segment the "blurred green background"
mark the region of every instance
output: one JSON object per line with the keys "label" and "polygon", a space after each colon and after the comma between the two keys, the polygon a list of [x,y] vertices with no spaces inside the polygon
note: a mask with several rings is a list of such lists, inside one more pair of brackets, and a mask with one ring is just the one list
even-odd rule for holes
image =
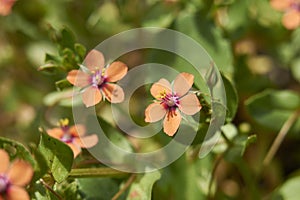
{"label": "blurred green background", "polygon": [[[68,46],[73,46],[75,42],[81,44],[79,48],[90,50],[103,40],[120,32],[139,27],[160,27],[173,29],[188,35],[203,45],[231,84],[239,100],[237,104],[235,94],[229,94],[229,102],[233,105],[232,112],[237,114],[228,123],[225,134],[233,135],[231,141],[235,144],[239,136],[257,135],[256,142],[251,144],[237,154],[227,152],[235,149],[228,147],[226,151],[215,151],[204,159],[193,162],[184,157],[165,170],[161,178],[155,185],[152,193],[153,199],[281,199],[298,199],[297,190],[300,186],[299,170],[300,166],[300,122],[299,117],[300,101],[300,28],[288,30],[280,23],[284,13],[273,10],[268,0],[116,0],[108,1],[88,0],[84,1],[74,0],[17,0],[9,15],[0,17],[0,136],[18,140],[26,145],[30,142],[37,142],[39,135],[38,126],[53,126],[60,117],[72,117],[71,107],[58,107],[55,102],[47,102],[46,96],[60,88],[55,83],[65,78],[68,71],[73,68],[77,68],[76,64],[83,58],[77,53],[64,51]],[[292,124],[273,159],[264,166],[263,162],[272,143],[288,119]],[[144,63],[147,58],[147,52],[137,51],[121,58],[130,67]],[[157,61],[173,64],[178,62],[162,55]],[[39,71],[46,61],[56,67]],[[214,176],[212,190],[208,195],[211,171]]]}

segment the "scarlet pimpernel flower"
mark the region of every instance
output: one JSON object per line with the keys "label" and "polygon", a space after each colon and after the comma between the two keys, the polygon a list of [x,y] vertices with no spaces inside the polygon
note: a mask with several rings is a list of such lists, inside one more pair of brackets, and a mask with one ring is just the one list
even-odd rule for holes
{"label": "scarlet pimpernel flower", "polygon": [[69,126],[69,120],[67,119],[63,119],[59,121],[59,125],[60,127],[49,129],[47,131],[48,134],[53,137],[65,143],[72,149],[74,156],[74,158],[79,155],[80,151],[81,153],[81,148],[90,148],[94,146],[98,143],[98,138],[96,134],[93,134],[88,136],[84,136],[86,132],[85,126],[80,124],[72,126]]}
{"label": "scarlet pimpernel flower", "polygon": [[279,11],[283,11],[284,13],[284,15],[282,19],[282,24],[288,29],[295,29],[299,27],[300,25],[300,1],[298,0],[271,0],[270,2],[272,7],[277,10]]}
{"label": "scarlet pimpernel flower", "polygon": [[172,136],[175,134],[179,127],[182,118],[181,114],[193,115],[200,111],[201,107],[202,107],[197,97],[194,93],[190,93],[189,91],[193,84],[194,80],[194,76],[191,74],[183,72],[178,75],[175,79],[172,86],[169,81],[165,79],[161,79],[157,82],[153,84],[150,90],[152,96],[156,99],[154,103],[150,104],[145,111],[145,121],[150,123],[158,121],[164,118],[163,123],[164,131],[167,135]]}
{"label": "scarlet pimpernel flower", "polygon": [[31,180],[34,172],[32,166],[28,163],[25,161],[19,159],[15,160],[11,163],[10,162],[8,153],[2,149],[0,149],[0,158],[1,162],[0,167],[0,200],[6,199],[9,200],[29,200],[30,198],[28,194],[24,188],[23,187],[27,185]]}
{"label": "scarlet pimpernel flower", "polygon": [[121,103],[124,99],[124,92],[122,88],[118,85],[113,83],[118,81],[122,79],[126,74],[128,69],[126,65],[122,62],[118,61],[112,63],[106,67],[104,67],[104,57],[102,53],[96,50],[91,50],[88,54],[85,60],[85,66],[87,69],[87,71],[77,70],[73,70],[68,73],[67,80],[72,84],[83,89],[82,98],[84,104],[88,107],[93,106],[100,102],[102,99],[106,99],[112,103]]}
{"label": "scarlet pimpernel flower", "polygon": [[5,16],[10,14],[11,12],[12,6],[15,4],[16,0],[0,0],[0,15]]}

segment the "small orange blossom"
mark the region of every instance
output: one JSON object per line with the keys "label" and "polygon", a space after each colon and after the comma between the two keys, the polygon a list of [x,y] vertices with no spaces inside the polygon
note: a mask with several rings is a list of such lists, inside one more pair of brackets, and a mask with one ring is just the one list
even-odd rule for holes
{"label": "small orange blossom", "polygon": [[201,105],[197,97],[194,93],[188,93],[193,84],[194,80],[194,76],[191,74],[183,72],[185,73],[181,73],[175,78],[173,86],[165,79],[161,79],[157,82],[153,84],[150,90],[151,94],[157,100],[148,106],[145,111],[145,122],[155,122],[160,120],[164,118],[163,125],[165,133],[170,136],[174,135],[179,127],[181,120],[181,115],[180,111],[187,115],[193,115],[201,110]]}
{"label": "small orange blossom", "polygon": [[28,194],[24,188],[23,187],[28,184],[31,180],[34,172],[32,166],[28,163],[22,160],[15,160],[10,164],[9,156],[7,152],[1,149],[0,150],[0,158],[1,162],[0,167],[0,200],[5,200],[3,199],[12,200],[29,200],[30,198]]}
{"label": "small orange blossom", "polygon": [[48,131],[46,132],[51,136],[65,143],[72,149],[74,156],[74,158],[79,155],[80,151],[81,153],[81,148],[89,148],[95,146],[98,142],[98,138],[96,134],[93,134],[88,136],[84,136],[86,131],[85,130],[85,126],[79,124],[75,126],[69,126],[69,120],[67,119],[61,119],[59,123],[60,127],[55,128],[46,130]]}
{"label": "small orange blossom", "polygon": [[106,99],[112,103],[121,103],[124,99],[124,93],[122,88],[119,85],[112,83],[120,80],[126,75],[128,68],[124,63],[117,61],[112,63],[107,67],[104,68],[104,57],[102,53],[96,50],[91,50],[88,54],[85,60],[85,64],[89,72],[78,70],[73,70],[68,73],[67,80],[72,84],[78,87],[83,88],[82,98],[84,104],[88,107],[93,106],[100,102],[102,99]]}

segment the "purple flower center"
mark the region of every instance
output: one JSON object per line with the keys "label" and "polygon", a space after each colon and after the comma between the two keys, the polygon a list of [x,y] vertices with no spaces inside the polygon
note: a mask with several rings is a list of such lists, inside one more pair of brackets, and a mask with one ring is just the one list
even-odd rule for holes
{"label": "purple flower center", "polygon": [[179,101],[179,97],[175,94],[166,94],[168,95],[164,95],[166,96],[162,98],[162,103],[163,103],[165,107],[170,108],[174,108],[178,107],[180,102]]}
{"label": "purple flower center", "polygon": [[290,5],[291,9],[295,9],[296,11],[300,12],[300,2],[294,2]]}
{"label": "purple flower center", "polygon": [[107,81],[107,77],[105,76],[104,75],[103,71],[98,70],[92,74],[92,81],[91,81],[93,86],[98,87],[100,89]]}
{"label": "purple flower center", "polygon": [[61,136],[60,140],[63,142],[68,143],[72,143],[73,141],[74,136],[72,136],[69,132],[69,128],[71,128],[67,125],[63,125],[65,126],[61,126],[61,128],[64,134]]}
{"label": "purple flower center", "polygon": [[9,185],[9,181],[8,179],[5,175],[1,175],[0,173],[0,194],[2,194],[6,193],[7,190],[10,184]]}

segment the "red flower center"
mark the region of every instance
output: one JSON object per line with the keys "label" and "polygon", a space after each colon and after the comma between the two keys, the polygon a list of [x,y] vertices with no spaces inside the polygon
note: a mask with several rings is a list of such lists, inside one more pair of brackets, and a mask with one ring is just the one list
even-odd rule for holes
{"label": "red flower center", "polygon": [[166,94],[168,95],[164,95],[166,96],[162,98],[162,103],[166,109],[169,108],[169,109],[171,108],[175,108],[179,106],[179,97],[175,94]]}
{"label": "red flower center", "polygon": [[4,175],[0,175],[0,194],[2,194],[6,193],[7,190],[9,186],[9,182],[8,178]]}

